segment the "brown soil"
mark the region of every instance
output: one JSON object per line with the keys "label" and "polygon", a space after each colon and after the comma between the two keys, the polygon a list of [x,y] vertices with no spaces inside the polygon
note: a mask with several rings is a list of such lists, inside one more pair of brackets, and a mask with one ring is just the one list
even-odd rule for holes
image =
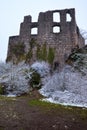
{"label": "brown soil", "polygon": [[81,110],[83,111],[85,111],[80,108],[74,108],[74,109],[70,107],[69,108],[61,106],[58,106],[58,107],[54,105],[56,107],[50,107],[49,103],[48,106],[42,105],[44,106],[38,105],[32,105],[28,102],[30,102],[35,99],[39,97],[39,96],[35,91],[33,95],[31,93],[31,96],[29,95],[16,98],[0,98],[0,130],[87,130],[87,115],[84,114],[87,114],[87,113],[83,112],[81,114]]}

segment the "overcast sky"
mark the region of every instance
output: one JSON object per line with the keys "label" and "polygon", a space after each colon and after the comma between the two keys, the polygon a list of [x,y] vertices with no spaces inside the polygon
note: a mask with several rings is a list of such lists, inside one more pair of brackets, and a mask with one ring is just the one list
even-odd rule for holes
{"label": "overcast sky", "polygon": [[0,60],[4,61],[6,59],[8,44],[9,35],[10,36],[18,35],[19,33],[20,24],[23,20],[24,16],[28,15],[32,15],[32,17],[33,21],[37,21],[38,16],[39,12],[43,12],[49,10],[62,9],[71,8],[75,8],[76,12],[76,18],[77,24],[79,27],[79,28],[87,30],[87,0],[0,0]]}

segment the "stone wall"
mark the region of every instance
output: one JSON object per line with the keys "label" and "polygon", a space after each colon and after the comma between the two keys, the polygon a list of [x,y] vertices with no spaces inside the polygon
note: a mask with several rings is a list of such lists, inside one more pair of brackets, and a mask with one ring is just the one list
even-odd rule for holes
{"label": "stone wall", "polygon": [[[84,45],[84,40],[82,36],[80,34],[79,29],[76,24],[75,15],[75,9],[66,9],[64,10],[55,10],[51,11],[43,12],[40,13],[38,18],[38,22],[32,22],[32,18],[30,15],[24,17],[24,21],[20,24],[20,31],[19,36],[10,37],[9,39],[8,52],[7,58],[7,62],[13,60],[13,61],[18,58],[17,57],[13,58],[12,47],[13,46],[15,46],[15,44],[19,44],[19,42],[25,45],[25,55],[31,51],[30,49],[31,40],[34,39],[36,45],[33,47],[32,52],[32,56],[31,60],[27,60],[31,63],[32,63],[37,60],[36,54],[37,46],[41,47],[42,46],[46,43],[47,51],[48,53],[49,47],[54,48],[55,52],[55,56],[53,62],[53,64],[57,63],[58,65],[63,66],[65,62],[65,61],[71,52],[73,48],[77,47],[75,46],[83,47]],[[54,14],[58,14],[59,18],[59,21],[54,21]],[[35,28],[37,29],[37,33],[36,34],[32,34],[32,29],[36,29]],[[53,31],[56,26],[57,32]],[[68,21],[67,18],[67,14],[70,18]],[[9,57],[10,55],[10,59]]]}

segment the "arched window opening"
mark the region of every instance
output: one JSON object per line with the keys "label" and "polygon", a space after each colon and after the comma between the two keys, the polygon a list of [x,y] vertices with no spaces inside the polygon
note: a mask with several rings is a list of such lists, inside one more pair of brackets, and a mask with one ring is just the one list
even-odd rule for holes
{"label": "arched window opening", "polygon": [[38,28],[36,27],[34,28],[32,28],[31,31],[31,35],[37,35],[38,33]]}
{"label": "arched window opening", "polygon": [[60,13],[59,12],[55,12],[54,14],[53,12],[53,22],[60,22]]}
{"label": "arched window opening", "polygon": [[60,27],[58,26],[54,26],[53,29],[53,33],[60,33]]}
{"label": "arched window opening", "polygon": [[69,13],[67,13],[66,16],[66,22],[71,22],[71,18],[72,19]]}

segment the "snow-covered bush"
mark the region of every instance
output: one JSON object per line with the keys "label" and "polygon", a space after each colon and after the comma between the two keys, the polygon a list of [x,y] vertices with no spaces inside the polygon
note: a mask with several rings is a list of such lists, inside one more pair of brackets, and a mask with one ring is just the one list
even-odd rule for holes
{"label": "snow-covered bush", "polygon": [[44,62],[35,62],[35,63],[31,65],[30,70],[32,74],[31,73],[31,78],[29,84],[30,82],[30,86],[34,89],[35,88],[40,89],[42,84],[43,84],[43,78],[44,80],[46,76],[47,78],[47,76],[50,72],[50,68],[48,63]]}
{"label": "snow-covered bush", "polygon": [[27,65],[22,62],[17,65],[13,65],[12,63],[6,64],[4,62],[3,67],[1,64],[0,67],[0,71],[1,69],[0,74],[0,83],[5,83],[7,87],[6,86],[7,93],[12,93],[16,95],[19,94],[24,93],[29,91],[29,87],[28,82],[29,79],[25,77],[29,77],[30,76],[28,72],[29,72],[29,65]]}
{"label": "snow-covered bush", "polygon": [[[44,100],[46,100],[57,103],[65,104],[70,105],[86,106],[87,108],[87,82],[86,78],[87,80],[87,75],[84,75],[83,77],[82,73],[79,72],[74,69],[73,67],[69,66],[65,66],[63,70],[61,72],[57,73],[56,73],[52,76],[51,77],[49,81],[43,86],[41,90],[39,90],[41,94],[45,96],[46,97],[48,98]],[[84,71],[87,72],[87,70]]]}
{"label": "snow-covered bush", "polygon": [[[17,65],[15,65],[11,63],[5,64],[7,63],[0,63],[0,83],[3,84],[3,83],[5,84],[5,88],[8,95],[9,94],[20,95],[24,93],[28,93],[30,90],[30,84],[31,84],[35,85],[36,83],[37,81],[39,86],[39,83],[41,83],[41,77],[45,76],[45,74],[46,76],[48,72],[49,74],[49,69],[50,71],[48,64],[44,63],[46,62],[37,63],[39,62],[34,63],[31,67],[27,64],[26,64],[23,62],[22,62]],[[36,74],[35,72],[37,72],[37,76]],[[37,79],[38,77],[38,81]]]}
{"label": "snow-covered bush", "polygon": [[47,76],[50,71],[50,68],[49,64],[43,61],[44,62],[36,62],[30,67],[39,73],[41,77]]}

